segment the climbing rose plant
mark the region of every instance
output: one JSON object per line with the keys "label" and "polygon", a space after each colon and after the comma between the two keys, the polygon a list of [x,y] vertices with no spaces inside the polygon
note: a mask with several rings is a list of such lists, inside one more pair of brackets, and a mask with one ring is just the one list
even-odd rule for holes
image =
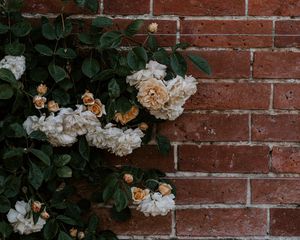
{"label": "climbing rose plant", "polygon": [[[118,156],[125,156],[152,140],[156,141],[159,151],[163,154],[167,154],[170,148],[170,142],[165,136],[155,135],[154,128],[156,123],[167,120],[176,120],[183,112],[185,103],[197,90],[195,77],[187,76],[187,63],[180,50],[188,47],[187,43],[180,43],[170,48],[159,47],[155,35],[159,26],[155,23],[149,24],[147,37],[140,43],[135,36],[141,28],[145,27],[142,20],[134,20],[123,31],[108,17],[96,17],[90,22],[71,18],[62,13],[54,19],[41,18],[40,23],[32,23],[21,15],[22,0],[0,1],[0,60],[0,169],[0,229],[1,239],[57,239],[61,240],[76,239],[118,239],[110,230],[98,231],[99,216],[94,215],[92,208],[94,203],[110,204],[112,217],[117,221],[126,221],[130,216],[129,204],[134,206],[146,216],[165,215],[175,207],[175,188],[162,171],[151,169],[143,169],[131,166],[123,166],[122,161],[115,167],[109,163],[110,154],[102,154],[106,151]],[[197,55],[188,55],[187,58],[205,73],[210,74],[210,68],[206,61]],[[97,1],[74,1],[81,6],[97,11]],[[91,190],[91,197],[83,196],[77,192],[78,182]]]}

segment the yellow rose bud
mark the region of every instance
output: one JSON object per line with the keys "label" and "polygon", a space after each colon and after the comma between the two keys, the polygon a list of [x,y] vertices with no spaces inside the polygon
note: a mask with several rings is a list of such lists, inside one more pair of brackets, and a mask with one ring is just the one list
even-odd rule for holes
{"label": "yellow rose bud", "polygon": [[37,88],[37,90],[38,94],[42,96],[46,94],[48,89],[46,85],[44,84],[40,84]]}
{"label": "yellow rose bud", "polygon": [[48,102],[47,107],[48,105],[48,110],[51,112],[56,112],[60,109],[59,108],[58,102],[57,104],[56,102],[52,100]]}
{"label": "yellow rose bud", "polygon": [[135,203],[139,203],[143,200],[148,196],[150,192],[149,189],[143,189],[135,187],[132,187],[131,190],[132,194],[132,198],[134,202]]}
{"label": "yellow rose bud", "polygon": [[49,213],[44,210],[41,214],[41,218],[45,220],[49,219],[50,217]]}
{"label": "yellow rose bud", "polygon": [[148,128],[149,127],[148,124],[147,124],[144,122],[143,122],[139,124],[139,129],[143,131],[146,131]]}
{"label": "yellow rose bud", "polygon": [[93,94],[91,93],[87,90],[86,91],[82,96],[83,97],[81,97],[84,104],[85,105],[93,105],[95,102]]}
{"label": "yellow rose bud", "polygon": [[77,236],[77,234],[78,230],[74,228],[71,228],[69,231],[69,233],[72,238],[76,238]]}
{"label": "yellow rose bud", "polygon": [[171,194],[172,190],[172,189],[171,185],[165,183],[161,183],[159,186],[158,191],[159,189],[159,191],[163,196]]}
{"label": "yellow rose bud", "polygon": [[85,237],[85,233],[81,231],[79,232],[78,233],[77,238],[80,240],[84,239]]}
{"label": "yellow rose bud", "polygon": [[101,117],[104,114],[106,114],[105,110],[105,106],[103,105],[99,99],[95,99],[97,100],[94,100],[94,104],[90,105],[88,105],[88,110],[95,114],[97,117]]}
{"label": "yellow rose bud", "polygon": [[123,178],[124,180],[127,184],[131,184],[133,181],[133,176],[130,174],[124,174]]}
{"label": "yellow rose bud", "polygon": [[148,31],[151,33],[156,33],[158,29],[158,24],[156,23],[152,23],[148,25]]}
{"label": "yellow rose bud", "polygon": [[36,95],[35,97],[34,95],[33,102],[34,104],[36,109],[41,109],[45,107],[45,104],[47,100],[46,98],[38,95]]}
{"label": "yellow rose bud", "polygon": [[31,204],[31,208],[34,213],[36,213],[40,212],[42,205],[39,201],[33,201]]}

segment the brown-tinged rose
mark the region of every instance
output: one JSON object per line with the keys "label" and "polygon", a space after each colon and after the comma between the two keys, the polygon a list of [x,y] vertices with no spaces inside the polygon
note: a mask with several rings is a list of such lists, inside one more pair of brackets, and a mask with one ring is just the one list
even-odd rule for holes
{"label": "brown-tinged rose", "polygon": [[148,31],[151,33],[156,33],[158,29],[158,24],[156,23],[152,23],[148,25]]}
{"label": "brown-tinged rose", "polygon": [[81,97],[84,104],[85,105],[93,105],[95,102],[94,98],[93,93],[90,93],[87,89],[86,92],[81,96],[83,97]]}
{"label": "brown-tinged rose", "polygon": [[148,128],[149,127],[147,123],[143,122],[139,124],[139,129],[143,131],[146,131]]}
{"label": "brown-tinged rose", "polygon": [[123,126],[124,125],[130,121],[134,119],[138,116],[139,112],[139,111],[138,107],[134,106],[132,106],[130,110],[127,112],[123,114],[121,113],[116,113],[115,116],[115,120],[116,122],[120,122]]}
{"label": "brown-tinged rose", "polygon": [[101,117],[104,114],[106,114],[105,110],[105,106],[103,105],[99,99],[95,99],[94,102],[94,104],[90,105],[88,105],[88,110],[95,114],[97,117]]}
{"label": "brown-tinged rose", "polygon": [[48,89],[46,85],[44,84],[40,84],[37,88],[37,90],[38,94],[42,96],[46,94]]}
{"label": "brown-tinged rose", "polygon": [[78,237],[77,236],[78,230],[75,228],[71,228],[69,231],[70,236],[74,238]]}
{"label": "brown-tinged rose", "polygon": [[47,107],[48,105],[48,110],[51,112],[57,112],[59,110],[59,106],[58,103],[57,103],[53,100],[52,100],[48,102]]}
{"label": "brown-tinged rose", "polygon": [[162,108],[167,101],[168,103],[169,97],[168,91],[167,89],[163,82],[154,78],[145,81],[141,83],[137,97],[138,101],[146,108],[150,110],[158,110]]}
{"label": "brown-tinged rose", "polygon": [[50,217],[50,216],[48,212],[44,210],[41,214],[41,218],[45,220],[49,219]]}
{"label": "brown-tinged rose", "polygon": [[77,238],[80,240],[81,240],[85,238],[85,233],[81,231],[79,233],[78,231]]}
{"label": "brown-tinged rose", "polygon": [[149,194],[149,189],[143,189],[136,187],[132,187],[131,190],[132,194],[132,198],[135,203],[138,203],[145,199]]}
{"label": "brown-tinged rose", "polygon": [[33,201],[31,204],[31,208],[34,213],[36,213],[40,212],[42,205],[39,201]]}
{"label": "brown-tinged rose", "polygon": [[127,184],[131,184],[133,181],[133,175],[129,174],[124,174],[123,178],[124,180]]}
{"label": "brown-tinged rose", "polygon": [[34,104],[36,109],[41,109],[45,107],[45,104],[47,100],[46,98],[38,95],[36,95],[35,97],[34,95],[33,102]]}
{"label": "brown-tinged rose", "polygon": [[161,183],[158,188],[159,191],[163,196],[171,194],[172,190],[172,189],[171,185],[165,183]]}

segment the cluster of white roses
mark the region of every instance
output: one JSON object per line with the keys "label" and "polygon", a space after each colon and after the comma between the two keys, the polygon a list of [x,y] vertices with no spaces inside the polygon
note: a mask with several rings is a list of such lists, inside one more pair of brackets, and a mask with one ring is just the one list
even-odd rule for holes
{"label": "cluster of white roses", "polygon": [[[98,118],[105,114],[105,107],[99,99],[94,99],[92,93],[86,92],[82,97],[84,105],[76,105],[77,109],[73,110],[72,108],[58,108],[56,116],[53,111],[49,110],[51,112],[49,116],[43,115],[41,117],[35,116],[29,116],[23,124],[24,128],[28,134],[38,130],[43,132],[47,137],[50,144],[57,147],[62,146],[60,147],[70,146],[76,142],[78,136],[85,135],[88,145],[107,150],[118,156],[124,156],[130,154],[135,149],[140,147],[142,142],[141,138],[145,135],[139,128],[123,130],[124,129],[117,128],[112,124],[107,124],[103,129]],[[40,109],[40,105],[35,102],[36,108]]]}
{"label": "cluster of white roses", "polygon": [[[15,205],[15,209],[10,209],[8,213],[7,214],[7,218],[8,220],[11,224],[13,228],[14,232],[17,232],[22,235],[24,234],[26,235],[37,232],[41,231],[43,227],[46,223],[46,220],[50,217],[48,213],[47,213],[45,209],[42,210],[42,205],[40,202],[36,201],[24,202],[26,201],[17,201]],[[33,211],[34,213],[38,213],[41,215],[40,216],[35,224],[34,222],[33,215]]]}
{"label": "cluster of white roses", "polygon": [[16,80],[19,80],[25,71],[26,69],[25,57],[23,56],[16,56],[6,55],[0,62],[0,69],[4,68],[10,70],[13,74],[15,76]]}
{"label": "cluster of white roses", "polygon": [[137,210],[143,212],[145,216],[156,216],[160,215],[164,216],[167,215],[170,210],[174,210],[175,208],[175,200],[174,202],[175,196],[170,192],[172,191],[172,187],[168,184],[164,183],[160,183],[158,188],[158,192],[152,192],[148,189],[143,189],[136,187],[132,187],[131,189],[133,202],[134,204],[138,204]]}
{"label": "cluster of white roses", "polygon": [[138,71],[127,77],[126,81],[130,86],[134,86],[138,89],[138,93],[137,98],[140,103],[151,112],[149,113],[153,115],[157,118],[162,119],[174,120],[182,114],[184,109],[183,106],[188,98],[192,95],[196,93],[197,89],[197,83],[196,79],[191,76],[187,76],[184,78],[180,76],[176,76],[175,78],[168,81],[165,81],[167,67],[155,61],[150,60],[148,64],[146,64],[146,69]]}

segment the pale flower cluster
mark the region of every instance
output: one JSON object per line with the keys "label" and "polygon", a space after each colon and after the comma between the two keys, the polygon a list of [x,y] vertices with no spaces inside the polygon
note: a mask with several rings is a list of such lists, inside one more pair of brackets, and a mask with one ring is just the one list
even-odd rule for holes
{"label": "pale flower cluster", "polygon": [[151,61],[146,65],[146,69],[138,71],[127,77],[126,81],[129,85],[134,86],[138,89],[137,99],[143,106],[149,110],[151,115],[155,116],[156,118],[168,120],[174,120],[181,115],[184,109],[183,107],[185,103],[192,95],[196,93],[197,89],[197,82],[195,78],[191,76],[185,76],[185,78],[178,76],[168,81],[163,81],[166,75],[166,71],[167,67],[155,61]]}
{"label": "pale flower cluster", "polygon": [[23,201],[17,201],[15,205],[15,209],[10,209],[8,213],[7,214],[7,218],[8,220],[11,224],[13,228],[14,232],[16,232],[22,235],[24,234],[26,235],[37,232],[40,232],[45,224],[46,224],[46,221],[40,217],[39,216],[38,220],[35,225],[34,223],[33,216],[31,212],[31,208],[30,204]]}
{"label": "pale flower cluster", "polygon": [[16,56],[6,55],[0,62],[0,69],[4,68],[10,70],[13,74],[15,76],[16,80],[19,80],[22,76],[24,73],[26,69],[25,57],[23,56]]}

